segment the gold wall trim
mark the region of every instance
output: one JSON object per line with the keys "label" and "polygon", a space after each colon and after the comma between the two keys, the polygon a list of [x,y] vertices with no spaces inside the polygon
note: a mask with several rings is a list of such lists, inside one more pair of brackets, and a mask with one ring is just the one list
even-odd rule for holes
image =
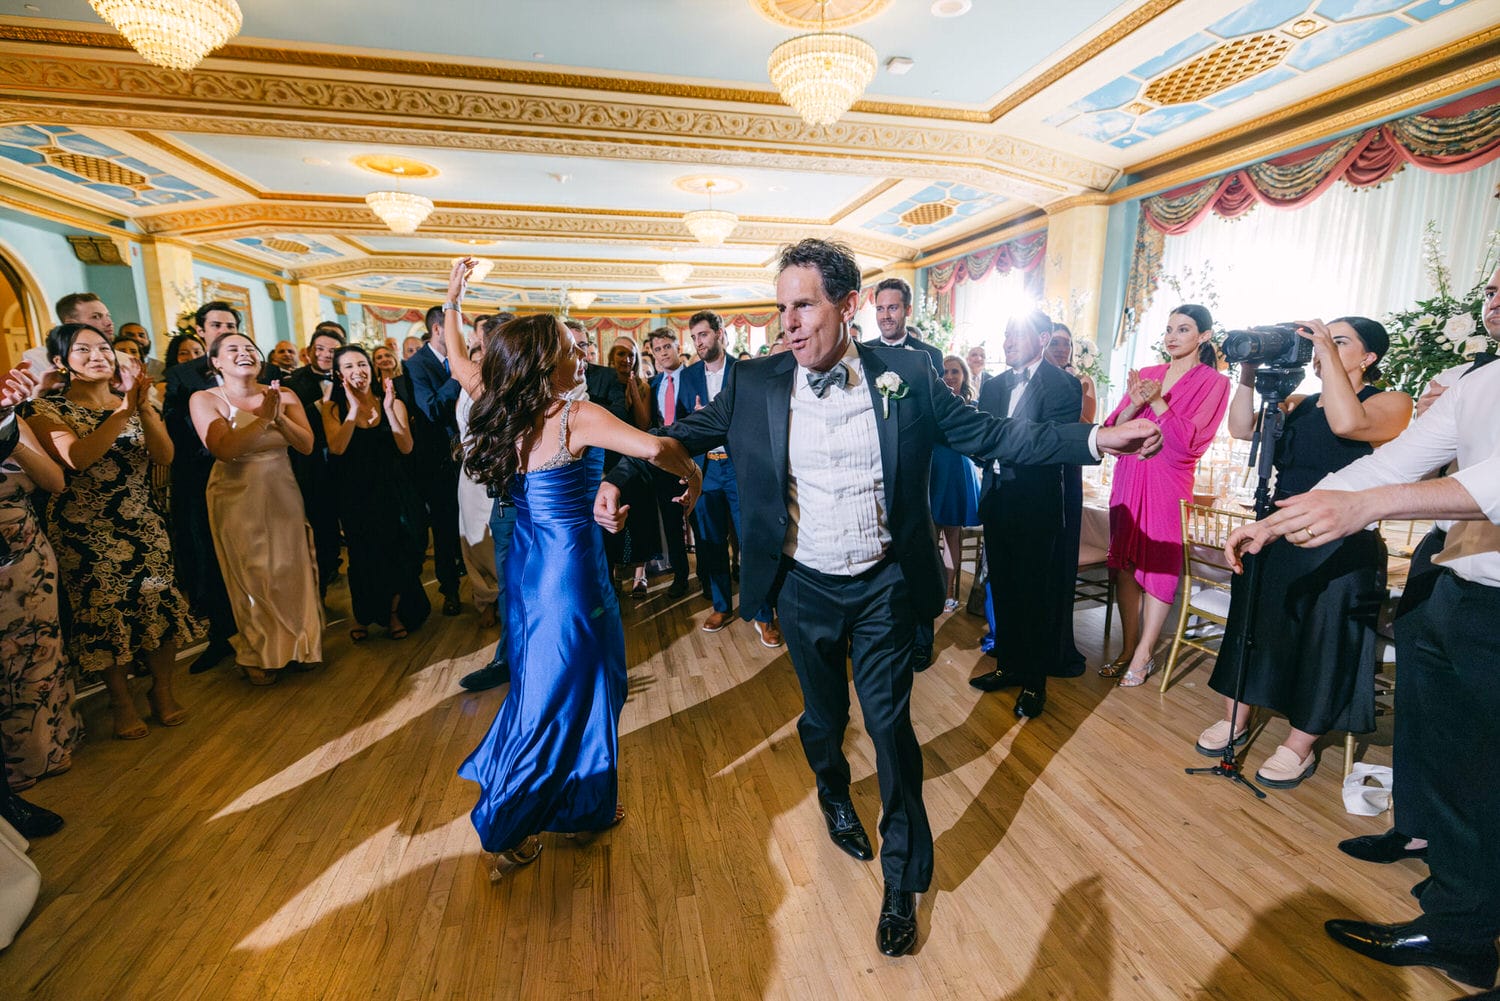
{"label": "gold wall trim", "polygon": [[[626,280],[663,284],[653,262],[606,263],[597,261],[557,260],[528,262],[522,267],[508,267],[506,261],[496,260],[495,270],[480,286],[530,278],[590,280]],[[290,270],[296,280],[309,282],[330,281],[366,274],[418,274],[441,278],[447,274],[451,259],[401,255],[328,262]],[[721,283],[748,284],[771,284],[768,271],[755,267],[709,267],[695,268],[690,285],[705,280]]]}

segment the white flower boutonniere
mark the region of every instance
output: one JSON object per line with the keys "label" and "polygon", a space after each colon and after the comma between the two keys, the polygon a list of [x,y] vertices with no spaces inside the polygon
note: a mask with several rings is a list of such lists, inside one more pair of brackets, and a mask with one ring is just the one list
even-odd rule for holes
{"label": "white flower boutonniere", "polygon": [[887,370],[879,375],[876,380],[876,386],[883,398],[883,417],[889,418],[889,404],[892,399],[901,399],[908,394],[909,388],[897,373]]}

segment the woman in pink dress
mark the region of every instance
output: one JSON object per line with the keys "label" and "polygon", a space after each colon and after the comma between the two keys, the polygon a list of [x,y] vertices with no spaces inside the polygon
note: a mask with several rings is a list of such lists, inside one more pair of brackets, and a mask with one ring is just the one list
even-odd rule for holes
{"label": "woman in pink dress", "polygon": [[1104,422],[1108,426],[1139,417],[1160,425],[1163,439],[1162,452],[1147,459],[1124,455],[1117,460],[1110,503],[1110,540],[1108,563],[1115,581],[1125,645],[1119,658],[1098,671],[1103,677],[1118,678],[1122,687],[1139,687],[1154,669],[1153,651],[1175,596],[1182,565],[1180,500],[1191,498],[1196,462],[1211,444],[1228,405],[1229,380],[1212,365],[1212,317],[1202,305],[1183,305],[1171,312],[1163,344],[1171,362],[1128,373],[1127,395]]}

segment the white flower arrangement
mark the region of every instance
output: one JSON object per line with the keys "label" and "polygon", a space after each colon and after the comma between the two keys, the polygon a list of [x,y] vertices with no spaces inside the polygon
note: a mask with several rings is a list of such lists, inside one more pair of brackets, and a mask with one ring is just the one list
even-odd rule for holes
{"label": "white flower arrangement", "polygon": [[899,375],[893,371],[887,370],[879,375],[875,381],[876,388],[882,394],[883,412],[883,417],[889,419],[890,402],[893,399],[901,399],[908,394],[909,388]]}

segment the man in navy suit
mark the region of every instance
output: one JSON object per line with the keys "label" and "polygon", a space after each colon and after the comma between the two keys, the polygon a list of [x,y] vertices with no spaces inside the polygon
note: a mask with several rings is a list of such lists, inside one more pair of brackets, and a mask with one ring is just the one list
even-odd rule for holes
{"label": "man in navy suit", "polygon": [[[927,890],[933,869],[933,837],[922,800],[922,756],[910,719],[911,663],[919,622],[933,620],[943,605],[944,585],[929,501],[930,459],[936,443],[987,461],[1097,463],[1100,450],[1152,453],[1160,448],[1160,430],[1146,420],[1109,428],[1031,424],[983,415],[950,392],[926,358],[910,351],[879,350],[854,343],[847,331],[859,298],[860,271],[849,248],[811,238],[781,252],[776,301],[789,351],[734,366],[714,402],[662,429],[695,455],[727,446],[735,458],[742,517],[741,617],[770,602],[779,612],[806,706],[798,728],[830,837],[841,850],[862,861],[874,856],[849,794],[851,771],[842,746],[849,718],[849,665],[875,752],[883,809],[879,828],[885,889],[877,926],[877,946],[884,955],[905,955],[917,939],[915,894]],[[648,464],[625,457],[599,487],[594,519],[610,532],[622,529],[621,485],[647,473]]]}
{"label": "man in navy suit", "polygon": [[[725,629],[732,619],[733,602],[728,540],[731,526],[739,537],[740,509],[733,462],[727,448],[714,450],[695,458],[704,471],[702,493],[692,515],[697,545],[697,564],[700,575],[706,578],[713,610],[700,628],[711,633]],[[721,317],[711,310],[697,312],[689,319],[689,331],[700,360],[686,367],[682,377],[683,394],[692,412],[705,408],[719,395],[736,360],[727,353]],[[752,619],[762,646],[775,649],[784,644],[771,607],[763,603]]]}
{"label": "man in navy suit", "polygon": [[404,362],[409,375],[415,408],[410,417],[414,443],[412,458],[417,485],[425,506],[432,535],[434,569],[443,599],[443,615],[452,616],[460,614],[459,585],[462,561],[458,530],[459,512],[457,499],[459,464],[456,457],[458,438],[456,408],[461,386],[450,374],[443,328],[443,306],[433,306],[425,316],[427,332],[421,347]]}
{"label": "man in navy suit", "polygon": [[[1022,688],[1014,709],[1017,717],[1036,717],[1044,710],[1046,677],[1060,669],[1059,615],[1062,605],[1057,592],[1065,579],[1071,591],[1072,574],[1064,578],[1054,569],[1064,547],[1064,467],[1059,463],[1025,464],[993,461],[986,464],[979,508],[984,531],[999,667],[971,680],[971,685],[985,692],[1018,685]],[[1007,324],[1003,348],[1010,371],[988,383],[980,394],[978,410],[999,417],[1064,425],[1079,422],[1082,402],[1081,383],[1042,359],[1051,324],[1041,313],[1014,316]]]}
{"label": "man in navy suit", "polygon": [[[649,335],[648,344],[658,373],[649,380],[651,404],[651,427],[656,428],[668,427],[693,411],[689,399],[685,394],[683,382],[687,369],[683,366],[678,335],[668,327],[654,329]],[[688,566],[682,508],[672,500],[682,492],[678,480],[658,470],[653,477],[667,555],[675,577],[667,592],[669,598],[676,599],[686,594],[689,587]],[[640,554],[642,558],[649,558],[649,554]]]}

